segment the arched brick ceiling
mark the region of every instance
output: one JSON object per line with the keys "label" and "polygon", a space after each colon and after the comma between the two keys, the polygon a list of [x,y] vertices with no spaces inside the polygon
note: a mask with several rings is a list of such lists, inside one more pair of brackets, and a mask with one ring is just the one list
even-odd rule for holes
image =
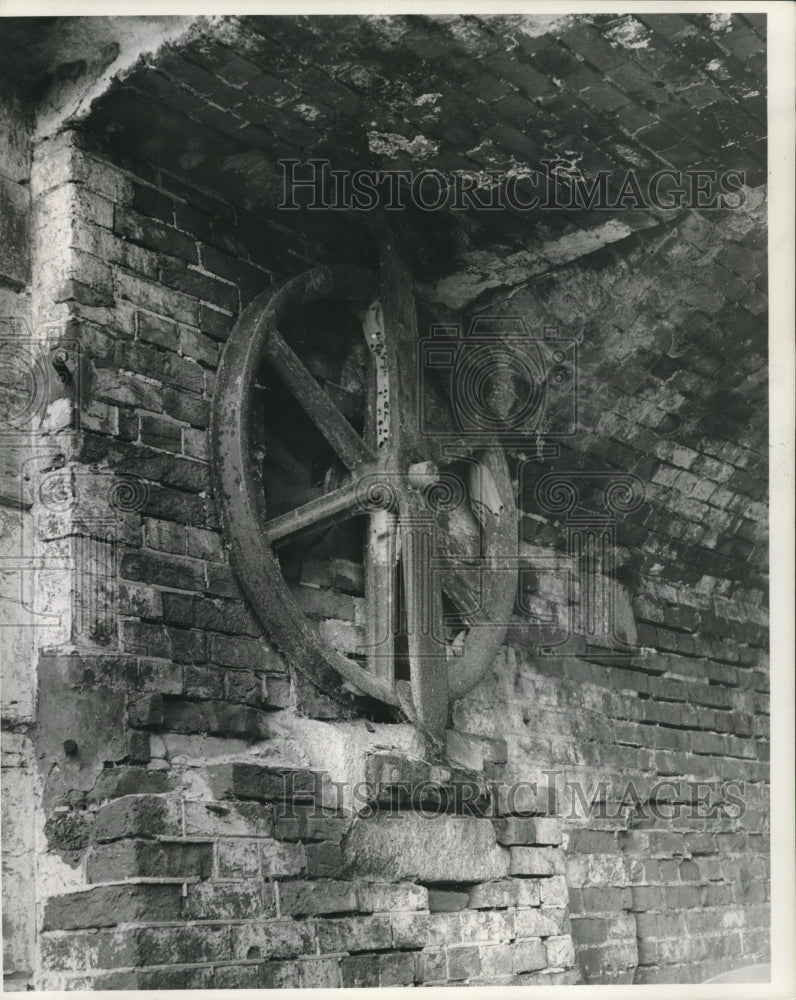
{"label": "arched brick ceiling", "polygon": [[[328,157],[333,167],[503,171],[538,166],[545,158],[563,158],[587,180],[600,170],[612,170],[613,191],[630,168],[642,179],[661,169],[743,169],[750,187],[765,180],[765,19],[763,15],[667,15],[324,17],[239,17],[200,19],[190,40],[165,46],[116,80],[92,106],[87,126],[118,148],[188,179],[257,214],[271,214],[280,192],[279,158]],[[541,242],[604,227],[611,214],[601,211],[478,212],[477,224],[495,242],[512,249],[538,249]],[[672,212],[629,210],[628,203],[614,214],[630,232],[651,228]]]}

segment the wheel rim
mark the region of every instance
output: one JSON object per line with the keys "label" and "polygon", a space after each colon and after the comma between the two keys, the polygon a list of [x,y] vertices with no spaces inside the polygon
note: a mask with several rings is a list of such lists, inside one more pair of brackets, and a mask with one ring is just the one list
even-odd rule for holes
{"label": "wheel rim", "polygon": [[[220,500],[223,528],[233,565],[250,602],[269,635],[292,665],[326,692],[340,698],[340,677],[365,695],[401,707],[438,732],[444,724],[448,701],[461,697],[485,675],[504,638],[512,608],[517,576],[505,556],[517,555],[514,492],[503,453],[497,446],[484,451],[478,460],[459,454],[460,461],[469,461],[488,477],[504,512],[496,523],[485,524],[481,551],[475,570],[471,568],[469,589],[461,580],[468,573],[449,557],[430,560],[437,568],[428,573],[429,530],[423,519],[434,487],[439,493],[440,481],[412,485],[405,449],[379,448],[356,433],[278,333],[281,324],[296,311],[324,299],[338,298],[367,307],[378,293],[377,275],[365,268],[319,266],[257,297],[241,315],[231,333],[217,375],[211,426],[215,496]],[[327,644],[307,619],[287,586],[273,544],[314,519],[370,514],[370,531],[391,505],[375,503],[369,488],[375,482],[394,490],[394,529],[401,539],[401,560],[408,610],[411,684],[396,680],[390,655],[368,654],[368,670]],[[252,418],[256,372],[266,358],[351,474],[344,486],[287,514],[269,519],[259,465],[251,459],[255,443]],[[489,591],[478,614],[474,613],[462,653],[449,660],[450,653],[440,649],[441,595],[469,593],[472,600],[472,573],[481,578],[481,592]],[[371,599],[374,575],[372,553],[378,549],[367,548],[364,566],[372,618],[378,605]],[[399,352],[394,334],[386,336],[388,365]],[[431,618],[431,630],[413,624]],[[493,575],[486,588],[485,571]]]}

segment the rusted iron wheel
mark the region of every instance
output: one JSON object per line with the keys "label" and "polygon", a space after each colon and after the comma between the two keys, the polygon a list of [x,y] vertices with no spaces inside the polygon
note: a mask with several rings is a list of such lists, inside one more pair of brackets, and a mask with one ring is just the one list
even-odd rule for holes
{"label": "rusted iron wheel", "polygon": [[[466,446],[448,452],[421,436],[418,417],[417,331],[410,282],[398,268],[384,268],[380,289],[376,273],[360,268],[327,266],[312,269],[257,297],[241,315],[229,338],[218,373],[211,426],[214,484],[233,565],[258,618],[290,664],[331,695],[342,695],[341,678],[357,691],[404,710],[430,731],[439,734],[445,727],[449,702],[465,694],[485,675],[502,643],[513,606],[516,584],[516,511],[513,488],[502,449],[493,446],[474,455]],[[293,534],[355,516],[369,517],[364,557],[366,641],[363,663],[334,649],[303,614],[283,576],[275,549]],[[378,294],[384,310],[377,312],[382,350],[372,352],[371,363],[384,396],[370,407],[371,422],[386,418],[383,405],[387,397],[387,430],[358,433],[280,333],[294,314],[324,300],[347,300],[362,314],[379,307]],[[349,472],[343,482],[294,509],[269,517],[260,466],[255,459],[254,396],[258,368],[265,359]],[[490,511],[481,504],[480,540],[475,551],[451,531],[451,510],[473,525],[473,495],[486,481]],[[396,679],[393,616],[400,585],[407,624],[408,679]],[[444,641],[443,595],[461,610],[458,644]],[[459,462],[454,471],[444,470],[444,463]]]}

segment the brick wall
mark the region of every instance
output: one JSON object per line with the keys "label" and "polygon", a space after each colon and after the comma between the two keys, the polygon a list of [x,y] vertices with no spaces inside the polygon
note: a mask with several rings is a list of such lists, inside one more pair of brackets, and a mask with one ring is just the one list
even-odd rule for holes
{"label": "brick wall", "polygon": [[[43,654],[38,664],[38,750],[42,780],[38,985],[56,988],[365,985],[462,982],[571,982],[574,973],[559,822],[506,826],[495,816],[444,815],[419,821],[405,802],[395,818],[353,819],[349,801],[335,801],[329,788],[314,797],[325,812],[303,817],[299,807],[322,773],[350,788],[355,781],[420,756],[421,747],[411,726],[364,722],[290,675],[243,600],[225,556],[209,481],[206,433],[215,366],[235,315],[251,295],[324,255],[295,235],[240,222],[232,208],[142,164],[108,162],[108,156],[68,133],[40,147],[33,175],[46,311],[81,342],[84,368],[74,412],[62,414],[65,465],[42,472],[43,548],[68,546],[75,583],[62,598],[70,645]],[[316,610],[339,605],[344,595],[315,586]],[[53,500],[66,483],[75,502],[61,510]],[[451,781],[417,766],[415,778]]]}
{"label": "brick wall", "polygon": [[[114,560],[106,601],[83,614],[84,575],[68,609],[74,654],[43,655],[39,665],[39,749],[44,779],[40,984],[55,987],[197,987],[503,983],[700,981],[727,965],[764,960],[767,954],[767,690],[764,465],[757,447],[764,411],[765,347],[763,205],[753,190],[743,211],[686,217],[538,279],[510,305],[532,328],[552,322],[581,341],[581,422],[590,429],[541,464],[528,455],[511,456],[521,484],[523,555],[531,571],[526,606],[561,614],[562,574],[534,563],[539,553],[566,549],[565,526],[537,508],[531,487],[542,472],[636,473],[645,484],[644,504],[617,522],[617,584],[643,653],[619,662],[580,650],[556,659],[536,656],[539,625],[520,618],[490,676],[454,707],[447,754],[467,775],[538,783],[537,795],[498,810],[558,814],[552,825],[460,816],[424,821],[438,842],[458,845],[441,856],[404,811],[382,839],[373,820],[352,821],[349,805],[323,793],[324,814],[301,818],[302,797],[321,772],[348,783],[371,774],[385,742],[404,764],[420,751],[409,726],[359,720],[293,677],[244,602],[225,556],[209,479],[206,433],[215,367],[235,315],[252,295],[325,255],[297,234],[251,225],[226,204],[142,164],[125,161],[65,134],[41,149],[34,171],[36,210],[50,264],[40,297],[83,347],[84,378],[69,463],[81,512],[98,504],[113,520],[99,558]],[[669,818],[649,802],[683,799],[694,780],[743,782],[744,815]],[[83,567],[94,530],[74,513],[66,524],[51,519],[47,545],[71,539],[75,567]],[[316,568],[318,579],[304,579],[319,614],[337,618],[345,590]],[[605,807],[578,810],[576,788]],[[415,850],[419,859],[411,873],[400,868]],[[480,871],[485,850],[495,866]],[[508,309],[498,295],[488,308]]]}
{"label": "brick wall", "polygon": [[[538,566],[545,551],[566,549],[566,524],[541,508],[532,488],[544,471],[575,482],[585,473],[601,486],[627,471],[644,481],[644,502],[617,519],[615,583],[632,605],[634,631],[645,654],[618,660],[600,658],[598,649],[555,658],[534,656],[532,642],[546,642],[543,628],[514,634],[514,655],[498,661],[496,675],[509,710],[493,715],[494,677],[453,706],[456,729],[506,737],[510,773],[518,778],[549,767],[560,792],[559,812],[569,819],[565,840],[573,938],[583,982],[691,982],[704,980],[730,965],[766,960],[769,905],[768,761],[769,757],[766,457],[758,442],[766,440],[765,205],[760,191],[752,191],[740,213],[690,213],[671,226],[659,227],[533,283],[509,301],[498,296],[485,310],[518,314],[537,332],[550,323],[581,341],[580,433],[561,446],[559,456],[538,464],[517,458],[529,480],[522,492],[526,562],[533,569],[526,601],[532,612],[551,614],[564,602],[561,575]],[[682,806],[690,796],[707,794],[715,805],[726,782],[738,782],[741,790],[724,787],[725,810],[710,816]],[[601,512],[601,497],[587,493],[580,512]],[[604,805],[586,817],[579,796]],[[726,795],[743,798],[743,806],[732,806]]]}

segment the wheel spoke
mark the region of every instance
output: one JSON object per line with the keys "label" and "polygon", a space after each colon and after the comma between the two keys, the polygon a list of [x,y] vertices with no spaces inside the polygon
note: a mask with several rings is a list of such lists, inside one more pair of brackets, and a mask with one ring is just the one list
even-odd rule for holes
{"label": "wheel spoke", "polygon": [[362,438],[353,428],[277,330],[273,329],[270,333],[265,350],[265,354],[284,383],[347,468],[352,470],[365,461],[372,460],[374,456]]}
{"label": "wheel spoke", "polygon": [[443,624],[442,593],[438,577],[430,572],[433,527],[420,495],[408,492],[399,501],[400,519],[401,554],[405,596],[411,694],[418,722],[434,734],[442,734],[446,724],[448,703],[447,658]]}
{"label": "wheel spoke", "polygon": [[310,501],[293,510],[268,520],[263,529],[266,541],[271,544],[277,543],[304,530],[324,524],[330,526],[355,515],[358,511],[359,484],[355,481]]}
{"label": "wheel spoke", "polygon": [[365,570],[365,620],[368,671],[393,686],[394,677],[394,636],[397,601],[396,586],[396,568],[398,557],[398,532],[396,515],[388,511],[378,511],[370,515],[366,545]]}

